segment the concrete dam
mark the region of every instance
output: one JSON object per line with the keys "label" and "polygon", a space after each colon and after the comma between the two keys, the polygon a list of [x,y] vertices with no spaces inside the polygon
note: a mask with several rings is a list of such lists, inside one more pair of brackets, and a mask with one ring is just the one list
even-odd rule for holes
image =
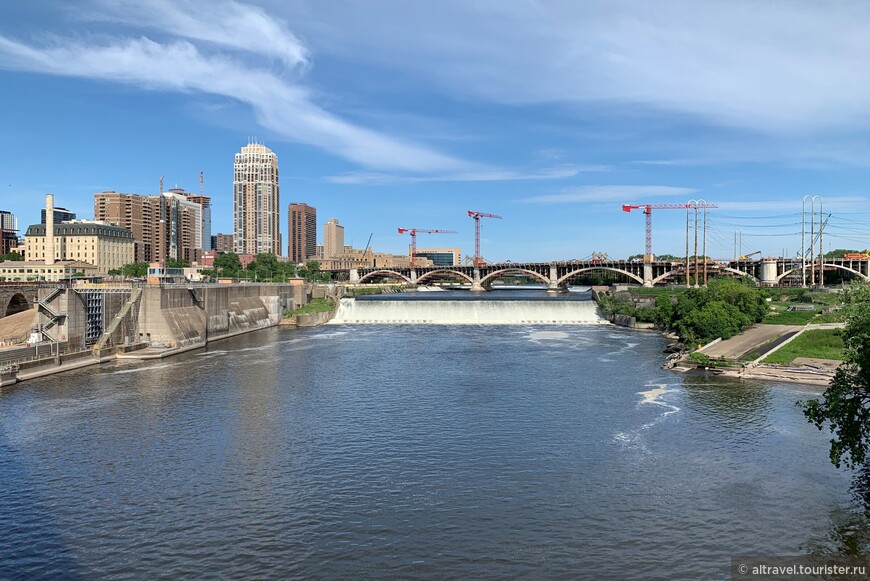
{"label": "concrete dam", "polygon": [[422,298],[414,300],[401,295],[391,298],[371,297],[345,298],[341,299],[337,312],[330,324],[421,324],[444,325],[505,325],[520,324],[585,325],[608,324],[594,301],[590,299],[533,298],[524,297],[493,299],[477,297]]}

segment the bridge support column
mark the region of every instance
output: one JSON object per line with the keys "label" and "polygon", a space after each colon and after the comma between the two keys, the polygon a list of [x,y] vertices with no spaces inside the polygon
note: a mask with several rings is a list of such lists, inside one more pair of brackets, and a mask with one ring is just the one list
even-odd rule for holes
{"label": "bridge support column", "polygon": [[562,293],[567,292],[567,288],[563,287],[558,284],[558,271],[556,265],[552,262],[549,267],[549,280],[547,289],[547,293]]}
{"label": "bridge support column", "polygon": [[417,282],[417,273],[416,269],[411,269],[410,272],[410,279],[412,284],[416,284]]}
{"label": "bridge support column", "polygon": [[653,264],[645,262],[643,265],[643,287],[653,287]]}
{"label": "bridge support column", "polygon": [[482,286],[481,281],[480,270],[478,266],[473,267],[473,280],[472,284],[471,291],[476,292],[484,292],[488,290]]}
{"label": "bridge support column", "polygon": [[358,269],[350,269],[349,276],[349,282],[352,283],[358,283],[360,282],[360,278],[359,271]]}

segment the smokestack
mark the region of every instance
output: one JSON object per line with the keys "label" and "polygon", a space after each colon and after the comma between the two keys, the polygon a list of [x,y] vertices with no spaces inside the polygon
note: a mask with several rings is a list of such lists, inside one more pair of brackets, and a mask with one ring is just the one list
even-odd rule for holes
{"label": "smokestack", "polygon": [[53,265],[55,261],[54,221],[54,203],[53,194],[46,194],[46,257],[45,261],[46,265]]}

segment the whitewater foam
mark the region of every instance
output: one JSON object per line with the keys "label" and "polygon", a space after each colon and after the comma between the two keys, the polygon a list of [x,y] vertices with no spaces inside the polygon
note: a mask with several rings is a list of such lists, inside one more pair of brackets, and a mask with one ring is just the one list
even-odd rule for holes
{"label": "whitewater foam", "polygon": [[508,301],[492,300],[366,300],[360,301],[346,298],[341,300],[336,315],[329,324],[425,324],[458,325],[500,325],[523,324],[546,325],[589,325],[608,324],[594,301],[560,300],[512,300]]}

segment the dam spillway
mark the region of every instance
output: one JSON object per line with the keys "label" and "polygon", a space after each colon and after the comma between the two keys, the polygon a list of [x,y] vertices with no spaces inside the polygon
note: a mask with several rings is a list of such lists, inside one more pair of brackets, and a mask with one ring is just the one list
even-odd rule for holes
{"label": "dam spillway", "polygon": [[470,296],[466,293],[452,293],[448,296],[433,293],[424,297],[392,294],[389,298],[374,297],[342,298],[336,314],[330,324],[421,324],[444,325],[505,325],[520,324],[587,325],[608,324],[594,301],[589,298],[535,297],[523,296],[490,298],[486,296]]}

